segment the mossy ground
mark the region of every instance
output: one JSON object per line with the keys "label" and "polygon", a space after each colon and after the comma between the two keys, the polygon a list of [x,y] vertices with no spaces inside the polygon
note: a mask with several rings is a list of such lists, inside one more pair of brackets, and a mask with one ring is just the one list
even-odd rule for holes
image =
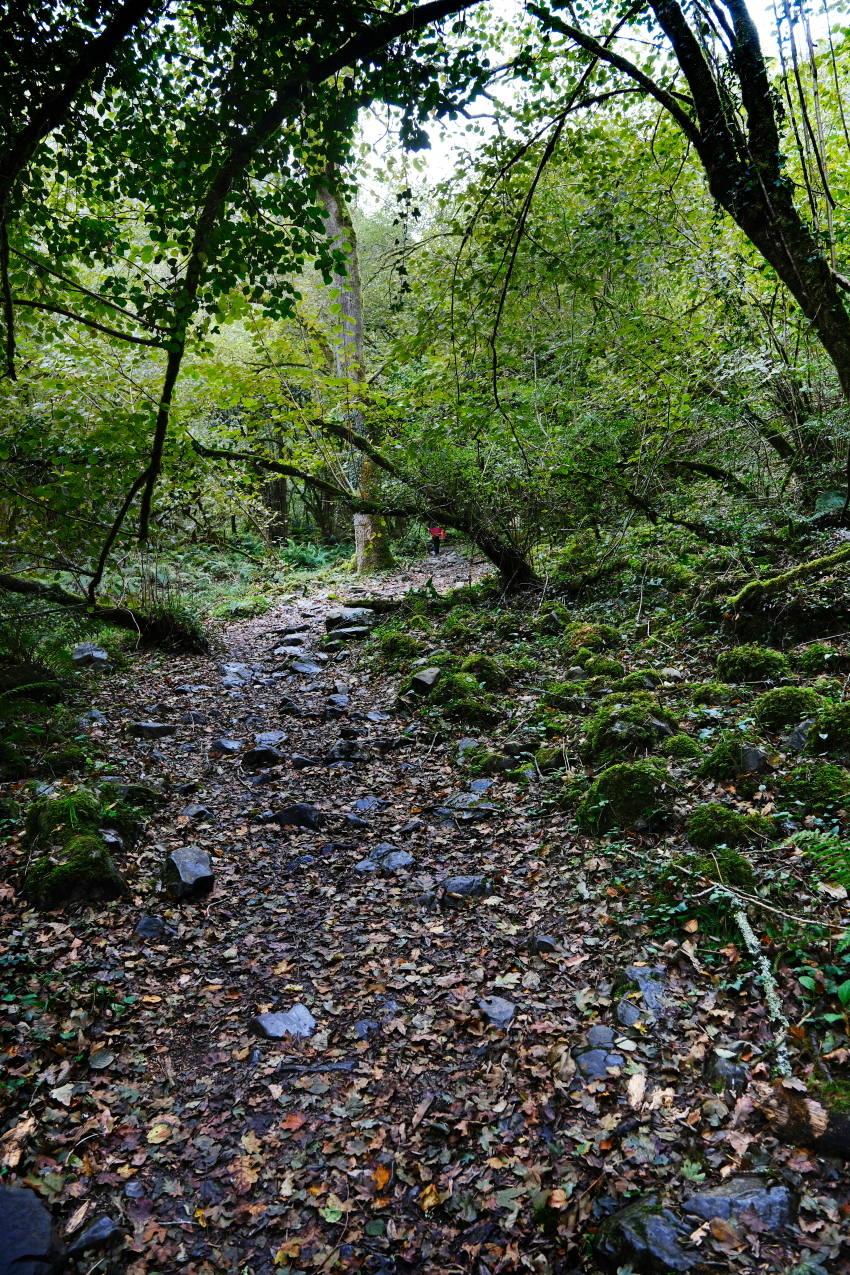
{"label": "mossy ground", "polygon": [[775,688],[761,694],[753,703],[753,713],[757,721],[769,730],[775,731],[785,727],[792,727],[807,718],[816,716],[819,710],[824,707],[824,700],[815,690],[805,687],[788,686]]}
{"label": "mossy ground", "polygon": [[662,740],[676,732],[678,722],[674,714],[650,695],[636,694],[628,698],[613,696],[601,705],[587,723],[583,747],[585,753],[592,758],[612,760],[654,751]]}
{"label": "mossy ground", "polygon": [[731,648],[720,655],[717,661],[718,676],[725,682],[734,683],[761,682],[778,680],[789,672],[789,658],[781,651],[751,643]]}
{"label": "mossy ground", "polygon": [[616,828],[658,824],[669,811],[669,774],[664,764],[652,759],[630,763],[618,763],[603,770],[581,798],[576,809],[576,822],[584,831],[600,833]]}
{"label": "mossy ground", "polygon": [[756,812],[743,813],[717,802],[697,806],[691,813],[686,823],[686,834],[691,843],[698,848],[713,850],[720,846],[735,847],[750,845],[769,840],[775,833],[775,827],[772,820]]}

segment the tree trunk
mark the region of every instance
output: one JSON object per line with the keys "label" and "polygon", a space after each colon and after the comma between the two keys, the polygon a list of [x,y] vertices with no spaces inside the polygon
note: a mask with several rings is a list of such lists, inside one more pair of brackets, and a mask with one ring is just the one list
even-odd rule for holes
{"label": "tree trunk", "polygon": [[[349,404],[348,417],[352,430],[360,435],[366,432],[363,408],[365,392],[365,350],[363,328],[362,289],[355,232],[333,171],[329,169],[319,188],[319,194],[325,209],[328,234],[347,255],[347,274],[334,274],[334,284],[341,309],[339,330],[333,336],[336,376],[348,382]],[[377,515],[361,513],[354,516],[356,570],[360,575],[391,567],[393,562],[385,520]],[[358,493],[363,499],[376,500],[380,499],[380,472],[368,458],[354,451],[352,461]]]}

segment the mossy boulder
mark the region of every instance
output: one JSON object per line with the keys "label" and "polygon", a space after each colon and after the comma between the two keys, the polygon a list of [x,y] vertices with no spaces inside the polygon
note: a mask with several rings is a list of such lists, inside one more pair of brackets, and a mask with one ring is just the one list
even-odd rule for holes
{"label": "mossy boulder", "polygon": [[808,736],[807,751],[817,753],[825,752],[841,754],[850,754],[850,700],[841,703],[827,705],[817,716]]}
{"label": "mossy boulder", "polygon": [[567,713],[579,713],[586,712],[590,704],[589,695],[584,682],[558,682],[550,684],[545,691],[542,702],[546,706]]}
{"label": "mossy boulder", "polygon": [[772,820],[755,812],[744,814],[720,803],[715,802],[698,806],[691,812],[686,825],[686,836],[695,847],[712,850],[721,845],[730,846],[744,846],[767,840],[775,833]]}
{"label": "mossy boulder", "polygon": [[88,789],[79,788],[64,792],[46,795],[33,801],[26,814],[25,831],[28,844],[35,846],[53,844],[66,845],[79,834],[96,832],[100,827],[109,826],[130,839],[139,831],[140,819],[138,811],[107,788],[104,792],[94,792]]}
{"label": "mossy boulder", "polygon": [[717,659],[717,673],[721,680],[731,683],[776,681],[789,673],[789,660],[783,652],[751,643],[735,647],[722,653]]}
{"label": "mossy boulder", "polygon": [[592,653],[616,648],[622,644],[622,638],[618,629],[611,625],[603,623],[595,624],[587,622],[574,622],[567,625],[564,631],[561,646],[562,652],[567,655],[575,656],[584,648]]}
{"label": "mossy boulder", "polygon": [[392,665],[400,664],[405,660],[418,656],[422,649],[420,641],[415,637],[408,633],[393,629],[381,628],[373,631],[372,637],[378,649],[379,655],[385,663]]}
{"label": "mossy boulder", "polygon": [[796,766],[778,781],[777,787],[783,801],[793,808],[805,813],[819,815],[841,808],[850,808],[850,772],[834,764],[812,761],[805,761]]}
{"label": "mossy boulder", "polygon": [[44,856],[34,861],[25,874],[22,890],[24,897],[38,909],[49,909],[76,902],[92,902],[118,898],[129,893],[129,889],[101,840],[93,834],[81,834],[70,839],[56,858]]}
{"label": "mossy boulder", "polygon": [[473,653],[466,657],[461,664],[461,672],[470,675],[486,688],[493,691],[505,689],[511,681],[510,673],[502,663],[494,657],[483,653]]}
{"label": "mossy boulder", "polygon": [[468,673],[447,672],[438,680],[427,702],[437,706],[446,718],[469,726],[484,727],[496,725],[504,716],[494,697],[482,691],[476,678]]}
{"label": "mossy boulder", "polygon": [[699,767],[697,773],[700,777],[709,778],[719,781],[730,780],[742,775],[761,772],[768,768],[768,756],[752,737],[739,733],[725,732],[716,741],[711,751]]}
{"label": "mossy boulder", "polygon": [[678,724],[674,715],[649,695],[634,695],[628,698],[613,696],[603,702],[587,723],[583,749],[588,756],[603,759],[633,756],[638,753],[655,751],[662,740],[674,734]]}
{"label": "mossy boulder", "polygon": [[683,688],[693,705],[698,706],[706,705],[712,706],[729,704],[740,698],[739,693],[732,687],[726,684],[714,681],[694,684],[689,688]]}
{"label": "mossy boulder", "polygon": [[703,757],[703,751],[698,742],[684,732],[679,732],[662,741],[658,748],[658,753],[663,757],[682,760]]}
{"label": "mossy boulder", "polygon": [[563,747],[559,745],[548,745],[538,749],[534,755],[535,768],[542,774],[552,773],[565,768],[567,764]]}
{"label": "mossy boulder", "polygon": [[810,675],[835,670],[840,655],[836,650],[822,643],[815,642],[795,651],[791,652],[789,657],[793,667],[802,673]]}
{"label": "mossy boulder", "polygon": [[616,679],[622,679],[625,671],[624,666],[621,662],[606,655],[591,655],[584,665],[586,674],[590,677],[604,677]]}
{"label": "mossy boulder", "polygon": [[756,700],[753,706],[753,712],[757,721],[769,730],[779,730],[785,727],[791,727],[808,718],[814,717],[824,705],[824,701],[816,691],[803,687],[786,686],[772,689],[761,694]]}
{"label": "mossy boulder", "polygon": [[654,669],[646,669],[633,672],[613,683],[611,689],[616,692],[641,691],[651,691],[661,684],[664,679],[661,673]]}
{"label": "mossy boulder", "polygon": [[663,763],[652,759],[642,761],[616,764],[607,768],[592,782],[576,807],[576,819],[579,827],[586,832],[601,833],[617,828],[656,826],[669,812],[669,773]]}
{"label": "mossy boulder", "polygon": [[687,878],[694,876],[750,890],[755,884],[753,869],[749,860],[736,849],[728,845],[718,845],[711,855],[687,854],[674,856],[667,869],[658,878],[658,886],[681,886],[688,893],[693,891],[693,880]]}

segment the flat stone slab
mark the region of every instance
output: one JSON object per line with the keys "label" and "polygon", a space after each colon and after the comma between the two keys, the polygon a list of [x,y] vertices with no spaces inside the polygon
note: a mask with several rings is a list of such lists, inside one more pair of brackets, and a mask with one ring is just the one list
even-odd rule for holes
{"label": "flat stone slab", "polygon": [[105,672],[110,666],[109,656],[105,649],[92,642],[84,642],[75,646],[72,652],[72,661],[77,668],[92,668]]}
{"label": "flat stone slab", "polygon": [[366,626],[375,624],[378,618],[373,610],[363,607],[342,607],[329,612],[325,620],[325,625],[328,632],[351,626]]}
{"label": "flat stone slab", "polygon": [[54,1230],[50,1214],[34,1191],[24,1188],[0,1185],[0,1238],[2,1245],[0,1256],[0,1275],[46,1275],[53,1270],[61,1249]]}
{"label": "flat stone slab", "polygon": [[257,746],[261,746],[276,747],[286,741],[287,735],[283,730],[274,729],[258,733],[255,737],[255,742]]}
{"label": "flat stone slab", "polygon": [[314,676],[319,674],[323,671],[322,666],[314,661],[305,659],[298,659],[293,661],[290,667],[291,671],[298,674]]}
{"label": "flat stone slab", "polygon": [[176,725],[168,723],[149,721],[131,722],[127,729],[129,734],[134,737],[146,739],[158,739],[174,735],[177,729]]}
{"label": "flat stone slab", "polygon": [[750,1214],[762,1221],[770,1232],[790,1223],[794,1212],[795,1200],[789,1188],[783,1185],[768,1185],[764,1179],[756,1175],[744,1175],[727,1181],[721,1185],[700,1192],[685,1200],[682,1206],[685,1213],[707,1220],[718,1217],[724,1219]]}
{"label": "flat stone slab", "polygon": [[318,830],[323,818],[322,814],[313,806],[307,803],[294,803],[276,812],[273,817],[275,822],[282,826],[291,826],[303,828],[310,830]]}
{"label": "flat stone slab", "polygon": [[332,630],[332,637],[333,641],[346,642],[363,640],[369,636],[371,629],[365,625],[350,625],[348,626],[338,627]]}
{"label": "flat stone slab", "polygon": [[512,1020],[516,1012],[516,1005],[498,996],[484,997],[478,1001],[478,1007],[493,1025],[500,1028],[506,1028]]}
{"label": "flat stone slab", "polygon": [[289,1036],[306,1038],[311,1036],[317,1025],[316,1021],[305,1005],[296,1002],[289,1011],[281,1013],[265,1013],[253,1018],[251,1026],[254,1031],[268,1039],[279,1040]]}
{"label": "flat stone slab", "polygon": [[166,888],[173,898],[180,900],[193,900],[203,897],[212,891],[214,883],[214,873],[209,855],[198,846],[191,845],[171,852],[166,860],[165,877]]}
{"label": "flat stone slab", "polygon": [[209,752],[227,755],[234,755],[240,753],[243,747],[243,741],[224,737],[211,741],[209,748]]}

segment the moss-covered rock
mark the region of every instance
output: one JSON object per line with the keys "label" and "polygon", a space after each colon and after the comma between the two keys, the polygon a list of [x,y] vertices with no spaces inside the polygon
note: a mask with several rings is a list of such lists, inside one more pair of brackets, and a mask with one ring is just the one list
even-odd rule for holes
{"label": "moss-covered rock", "polygon": [[445,672],[435,685],[428,699],[428,704],[437,706],[445,717],[468,726],[483,727],[496,725],[503,718],[503,713],[494,697],[482,691],[476,679],[469,673]]}
{"label": "moss-covered rock", "polygon": [[25,831],[29,844],[35,846],[50,844],[66,845],[80,834],[96,832],[100,827],[109,826],[130,839],[136,834],[140,825],[139,812],[119,796],[112,794],[108,788],[103,792],[94,792],[88,789],[79,788],[60,793],[46,795],[33,801],[26,814]]}
{"label": "moss-covered rock", "polygon": [[461,672],[470,675],[486,688],[493,691],[505,689],[510,683],[511,679],[509,671],[504,664],[491,655],[480,653],[472,653],[464,659],[461,665]]}
{"label": "moss-covered rock", "polygon": [[77,902],[91,902],[122,897],[129,892],[127,884],[121,876],[102,841],[92,834],[81,834],[70,839],[56,859],[44,856],[34,861],[25,874],[22,891],[27,901],[42,910]]}
{"label": "moss-covered rock", "polygon": [[789,657],[792,665],[796,670],[809,675],[835,670],[840,654],[834,649],[822,643],[815,642],[795,651],[791,652]]}
{"label": "moss-covered rock", "polygon": [[661,684],[664,679],[660,672],[654,669],[643,669],[631,673],[613,683],[611,688],[613,692],[644,691],[651,691]]}
{"label": "moss-covered rock", "polygon": [[718,682],[696,683],[688,688],[683,688],[683,693],[687,694],[692,704],[696,706],[706,705],[712,706],[729,704],[740,698],[740,692],[726,684]]}
{"label": "moss-covered rock", "polygon": [[382,628],[373,631],[372,638],[376,645],[381,658],[387,664],[396,665],[401,663],[405,660],[419,655],[422,649],[420,640],[408,633],[396,629]]}
{"label": "moss-covered rock", "polygon": [[755,886],[755,880],[752,866],[748,859],[737,850],[728,845],[718,845],[711,855],[686,854],[674,856],[666,870],[658,878],[658,886],[684,887],[686,894],[693,892],[693,876],[703,877],[719,883],[751,889]]}
{"label": "moss-covered rock", "polygon": [[815,716],[824,705],[822,698],[816,691],[808,688],[788,686],[775,688],[761,694],[756,700],[753,706],[754,715],[757,721],[769,730],[777,730],[795,725],[804,720]]}
{"label": "moss-covered rock", "polygon": [[730,683],[775,681],[789,673],[789,659],[778,650],[751,643],[738,646],[724,652],[717,658],[717,675],[724,681]]}
{"label": "moss-covered rock", "polygon": [[687,836],[693,845],[705,849],[714,849],[720,845],[731,846],[749,845],[770,839],[774,832],[774,825],[770,819],[755,812],[744,814],[717,802],[698,806],[691,812],[686,825]]}
{"label": "moss-covered rock", "polygon": [[590,677],[604,677],[616,679],[622,679],[625,671],[624,666],[621,662],[606,655],[591,655],[584,665],[586,674]]}
{"label": "moss-covered rock", "polygon": [[565,655],[574,656],[584,648],[592,653],[618,647],[622,642],[621,633],[613,626],[605,623],[595,624],[587,622],[573,622],[566,626],[560,648]]}
{"label": "moss-covered rock", "polygon": [[768,768],[768,756],[751,736],[733,732],[723,732],[716,741],[711,751],[699,767],[697,773],[701,777],[709,778],[719,781],[730,780],[742,775],[760,772]]}
{"label": "moss-covered rock", "polygon": [[819,815],[842,808],[850,808],[850,773],[838,765],[813,761],[805,761],[796,766],[778,781],[777,788],[783,802],[802,813]]}
{"label": "moss-covered rock", "polygon": [[591,757],[605,759],[633,756],[638,753],[654,751],[663,739],[675,733],[678,724],[674,715],[649,695],[636,694],[630,697],[613,696],[603,702],[588,722],[583,743],[584,752]]}
{"label": "moss-covered rock", "polygon": [[567,713],[577,713],[586,711],[590,702],[586,682],[556,682],[551,684],[546,688],[542,701],[545,706]]}
{"label": "moss-covered rock", "polygon": [[656,825],[669,813],[669,775],[665,766],[657,760],[645,760],[632,763],[622,763],[607,767],[593,782],[576,807],[576,819],[579,827],[588,832],[601,833],[615,828],[644,827]]}
{"label": "moss-covered rock", "polygon": [[562,745],[548,745],[538,749],[533,756],[536,768],[542,775],[564,769],[567,763]]}
{"label": "moss-covered rock", "polygon": [[843,755],[850,754],[850,700],[841,703],[827,705],[817,716],[808,737],[807,751],[817,753],[827,752]]}
{"label": "moss-covered rock", "polygon": [[663,757],[682,760],[703,757],[703,750],[695,739],[683,732],[679,732],[662,741],[658,748],[658,752]]}

